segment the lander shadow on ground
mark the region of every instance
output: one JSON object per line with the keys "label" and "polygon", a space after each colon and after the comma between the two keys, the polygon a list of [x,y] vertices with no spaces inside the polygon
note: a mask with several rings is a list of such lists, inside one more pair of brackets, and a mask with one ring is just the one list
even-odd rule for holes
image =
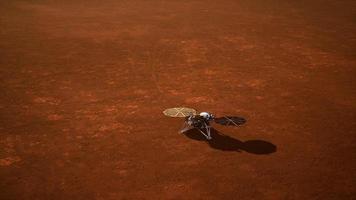
{"label": "lander shadow on ground", "polygon": [[210,140],[206,140],[206,139],[197,129],[193,129],[186,132],[184,134],[188,137],[192,139],[202,141],[206,141],[209,145],[212,148],[224,151],[234,151],[239,152],[244,151],[249,153],[262,155],[263,154],[270,154],[276,152],[277,148],[275,145],[267,141],[261,140],[252,140],[244,141],[244,142],[229,136],[223,134],[213,128],[211,128],[211,133],[212,139]]}

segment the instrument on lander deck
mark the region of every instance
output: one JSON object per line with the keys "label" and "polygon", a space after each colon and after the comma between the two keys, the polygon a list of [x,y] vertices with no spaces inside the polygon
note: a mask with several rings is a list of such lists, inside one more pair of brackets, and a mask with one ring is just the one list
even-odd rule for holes
{"label": "instrument on lander deck", "polygon": [[181,107],[178,107],[174,108],[170,108],[163,111],[164,115],[171,117],[178,117],[185,118],[183,126],[181,130],[180,129],[180,133],[183,133],[194,128],[199,130],[208,140],[212,139],[210,132],[210,128],[211,128],[210,122],[214,122],[223,125],[228,126],[232,125],[233,126],[238,126],[243,124],[247,121],[245,119],[240,117],[226,116],[221,117],[217,118],[212,114],[208,112],[201,112],[197,115],[197,111],[191,108]]}

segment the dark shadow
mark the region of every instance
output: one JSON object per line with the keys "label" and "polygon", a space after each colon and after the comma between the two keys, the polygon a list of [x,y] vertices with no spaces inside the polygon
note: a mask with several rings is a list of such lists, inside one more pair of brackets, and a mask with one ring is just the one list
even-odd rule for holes
{"label": "dark shadow", "polygon": [[209,145],[212,148],[224,151],[234,151],[239,152],[244,151],[249,153],[258,154],[268,154],[276,152],[277,148],[275,145],[269,142],[262,140],[250,140],[243,142],[239,140],[223,134],[219,132],[215,129],[211,128],[211,134],[212,138],[211,140],[207,140],[197,129],[193,129],[186,132],[184,134],[188,137],[192,139],[202,141],[206,141]]}

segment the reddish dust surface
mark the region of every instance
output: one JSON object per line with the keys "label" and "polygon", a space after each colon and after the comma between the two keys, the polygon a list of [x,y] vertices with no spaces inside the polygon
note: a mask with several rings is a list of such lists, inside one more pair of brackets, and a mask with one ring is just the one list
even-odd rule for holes
{"label": "reddish dust surface", "polygon": [[[101,1],[13,0],[0,2],[0,88],[0,199],[274,199],[355,199],[355,142],[356,88],[355,84],[356,42],[356,1],[304,0],[300,1],[254,0],[168,0],[115,0]],[[177,134],[183,120],[165,117],[162,112],[165,108],[184,106],[221,115],[245,116],[247,123],[240,128],[215,125],[214,138],[211,142],[204,141],[197,132],[190,132],[185,135]]]}

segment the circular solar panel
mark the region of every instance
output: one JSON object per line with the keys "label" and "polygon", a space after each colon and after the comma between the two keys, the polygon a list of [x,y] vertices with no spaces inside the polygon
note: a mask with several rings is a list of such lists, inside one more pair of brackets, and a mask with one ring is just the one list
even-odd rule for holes
{"label": "circular solar panel", "polygon": [[175,108],[170,108],[163,111],[164,115],[171,117],[186,117],[192,115],[196,115],[196,110],[195,110],[191,108],[182,107],[179,107]]}

